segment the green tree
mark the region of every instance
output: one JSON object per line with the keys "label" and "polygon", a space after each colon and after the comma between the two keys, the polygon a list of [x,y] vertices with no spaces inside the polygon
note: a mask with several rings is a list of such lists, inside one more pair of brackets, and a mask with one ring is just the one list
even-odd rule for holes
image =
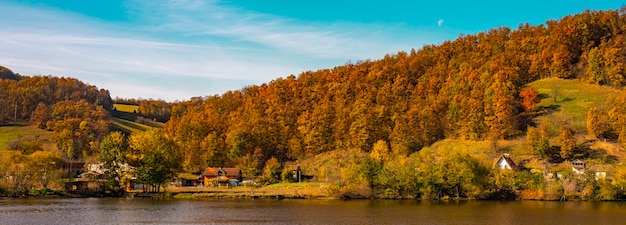
{"label": "green tree", "polygon": [[215,133],[208,134],[202,143],[203,148],[206,152],[206,157],[205,159],[208,166],[216,167],[224,165],[228,161],[227,146],[223,136],[219,136]]}
{"label": "green tree", "polygon": [[51,183],[60,183],[61,172],[58,168],[63,162],[59,154],[51,151],[38,151],[27,156],[27,165],[31,172],[31,179],[35,179],[42,189],[47,189]]}
{"label": "green tree", "polygon": [[265,162],[265,166],[263,170],[263,174],[262,179],[263,180],[269,183],[276,183],[280,178],[281,173],[280,168],[281,170],[281,165],[276,158],[272,157],[267,161]]}
{"label": "green tree", "polygon": [[586,75],[591,83],[598,84],[604,84],[606,81],[604,73],[603,68],[600,50],[599,51],[597,47],[593,48],[588,52],[587,57],[587,66],[585,70]]}
{"label": "green tree", "polygon": [[178,147],[175,142],[170,139],[160,130],[153,129],[142,133],[137,133],[131,135],[129,144],[133,152],[138,153],[138,160],[137,177],[139,181],[150,186],[152,191],[160,192],[160,187],[171,181],[175,177],[176,172],[180,170],[182,157]]}
{"label": "green tree", "polygon": [[107,180],[107,188],[115,190],[121,187],[119,182],[123,179],[124,170],[123,172],[120,166],[127,163],[126,159],[126,155],[128,150],[128,144],[124,135],[120,132],[112,132],[106,136],[103,140],[100,145],[100,159],[103,164],[104,172],[105,179]]}

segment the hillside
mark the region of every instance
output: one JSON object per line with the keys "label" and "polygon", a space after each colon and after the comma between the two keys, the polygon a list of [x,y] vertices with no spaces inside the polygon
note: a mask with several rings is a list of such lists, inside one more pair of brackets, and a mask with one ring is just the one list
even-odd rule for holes
{"label": "hillside", "polygon": [[161,128],[165,125],[163,123],[146,119],[142,117],[137,113],[140,106],[124,104],[114,104],[114,109],[111,114],[113,118],[112,119],[113,129],[128,134],[145,131],[149,129],[156,128]]}
{"label": "hillside", "polygon": [[[204,167],[239,167],[247,177],[255,177],[262,182],[271,183],[289,176],[289,168],[298,163],[318,181],[328,182],[334,195],[351,198],[383,197],[442,198],[452,196],[470,198],[492,198],[496,195],[510,196],[514,190],[521,190],[523,196],[540,199],[557,199],[569,193],[579,198],[614,199],[626,194],[618,185],[626,184],[626,168],[621,166],[625,156],[622,145],[626,143],[626,93],[621,91],[626,85],[626,15],[613,11],[586,11],[538,26],[521,25],[516,29],[501,27],[476,34],[462,35],[455,40],[388,55],[378,60],[364,60],[332,68],[310,71],[214,96],[200,97],[173,104],[158,100],[117,100],[115,106],[106,90],[99,90],[74,79],[20,76],[18,80],[0,79],[0,94],[22,93],[22,98],[15,96],[8,100],[0,99],[0,123],[9,124],[13,102],[22,101],[18,119],[31,122],[38,127],[54,130],[64,153],[90,155],[100,150],[100,140],[108,146],[110,162],[125,161],[139,165],[146,177],[157,163],[167,173],[178,171],[193,173]],[[570,161],[584,160],[590,165],[601,165],[614,168],[616,182],[610,183],[572,174]],[[518,171],[494,171],[492,159],[506,153],[516,157],[522,169]],[[138,134],[129,140],[119,134],[107,135],[111,126],[128,134]],[[169,180],[156,175],[151,187],[156,190]],[[139,148],[122,155],[117,152],[128,150],[128,144]],[[549,174],[562,173],[558,180]],[[38,95],[40,89],[50,93]]]}
{"label": "hillside", "polygon": [[[528,126],[539,126],[543,120],[553,138],[559,134],[563,122],[577,134],[586,133],[586,114],[591,106],[599,106],[613,88],[619,91],[626,83],[626,51],[623,47],[626,39],[626,17],[615,11],[586,11],[579,14],[549,21],[545,25],[531,26],[525,23],[514,29],[502,27],[479,33],[459,36],[456,40],[443,42],[440,46],[426,45],[417,50],[387,55],[381,59],[360,61],[356,63],[314,71],[306,71],[296,76],[280,78],[266,84],[248,87],[221,95],[193,99],[176,105],[164,130],[182,146],[188,164],[241,165],[249,159],[256,159],[254,174],[261,171],[266,161],[275,158],[281,162],[303,160],[325,152],[341,149],[357,149],[369,153],[380,140],[396,155],[408,155],[434,143],[444,139],[480,141],[517,139],[523,137]],[[539,111],[523,107],[520,94],[526,87],[534,85],[540,94]],[[578,88],[597,91],[586,95],[580,95]],[[556,102],[550,103],[551,90],[555,90]],[[198,156],[198,148],[206,149],[209,153]],[[552,79],[562,79],[555,89]],[[618,130],[623,125],[614,124]]]}
{"label": "hillside", "polygon": [[[607,99],[612,96],[614,97],[623,94],[623,91],[605,86],[590,84],[577,80],[567,80],[555,78],[549,78],[536,81],[528,84],[528,86],[535,88],[540,95],[542,101],[536,106],[540,108],[541,115],[534,119],[537,123],[542,122],[550,123],[549,127],[558,128],[559,123],[564,122],[568,122],[577,133],[587,133],[586,123],[587,115],[591,107],[603,105]],[[553,129],[550,133],[558,134],[558,130]]]}
{"label": "hillside", "polygon": [[[476,34],[462,35],[455,40],[388,55],[380,59],[368,60],[277,79],[269,83],[178,103],[172,110],[172,116],[163,129],[182,149],[186,170],[194,169],[193,165],[244,167],[244,174],[260,175],[271,180],[273,176],[266,171],[275,166],[298,162],[309,167],[308,172],[336,183],[336,192],[363,197],[384,193],[393,196],[481,196],[483,190],[495,182],[500,190],[509,190],[514,182],[526,182],[523,190],[533,190],[523,195],[549,199],[554,198],[553,191],[568,184],[549,181],[542,174],[568,171],[568,162],[585,159],[590,165],[607,164],[619,166],[623,159],[622,144],[626,142],[626,96],[621,90],[626,86],[626,16],[616,11],[587,11],[535,26],[523,23],[515,29],[500,27]],[[513,174],[490,172],[492,159],[504,153],[514,154],[526,170]],[[594,184],[577,180],[571,182],[593,189]],[[509,180],[499,176],[516,176]]]}
{"label": "hillside", "polygon": [[20,125],[16,126],[0,126],[0,150],[9,150],[9,143],[23,140],[26,141],[30,141],[35,140],[41,143],[41,147],[45,150],[57,151],[58,149],[55,141],[53,132],[39,129],[31,125]]}

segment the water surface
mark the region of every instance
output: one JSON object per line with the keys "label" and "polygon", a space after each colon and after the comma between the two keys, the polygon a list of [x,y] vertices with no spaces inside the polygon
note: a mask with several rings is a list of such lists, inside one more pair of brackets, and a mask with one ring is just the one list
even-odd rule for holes
{"label": "water surface", "polygon": [[8,199],[0,200],[0,224],[513,224],[626,224],[626,204],[619,202],[552,202],[530,201],[458,201],[364,200],[343,201],[339,200],[261,200],[257,199],[225,200],[214,199],[194,200],[173,200],[94,198],[81,199]]}

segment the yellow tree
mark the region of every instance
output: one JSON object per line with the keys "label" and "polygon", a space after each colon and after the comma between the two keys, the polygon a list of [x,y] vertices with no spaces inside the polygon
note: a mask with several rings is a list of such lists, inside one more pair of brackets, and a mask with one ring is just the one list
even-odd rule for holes
{"label": "yellow tree", "polygon": [[176,143],[168,137],[160,130],[153,129],[145,132],[132,134],[129,138],[130,154],[132,159],[137,159],[137,177],[139,181],[152,187],[152,191],[160,192],[160,187],[170,181],[181,168],[182,155]]}
{"label": "yellow tree", "polygon": [[561,123],[560,128],[560,129],[559,141],[561,145],[561,150],[560,154],[563,159],[572,159],[574,156],[575,152],[576,142],[574,134],[574,131],[565,123]]}
{"label": "yellow tree", "polygon": [[31,179],[34,179],[43,189],[47,189],[51,183],[59,183],[61,172],[58,168],[64,162],[61,158],[58,153],[50,151],[38,151],[27,156],[27,165],[31,172]]}
{"label": "yellow tree", "polygon": [[572,60],[573,56],[565,45],[559,45],[553,52],[552,64],[550,67],[550,72],[555,76],[562,78],[572,78],[573,74],[571,67],[572,67]]}
{"label": "yellow tree", "polygon": [[612,132],[609,122],[608,114],[600,107],[592,107],[588,112],[587,116],[586,123],[587,130],[589,134],[596,138],[610,136]]}
{"label": "yellow tree", "polygon": [[391,152],[389,149],[388,143],[386,141],[382,140],[378,140],[374,145],[369,155],[370,158],[380,163],[386,162],[391,158],[392,158]]}
{"label": "yellow tree", "polygon": [[281,165],[276,158],[273,157],[269,159],[269,160],[265,162],[265,166],[263,170],[263,173],[262,180],[265,180],[266,182],[273,183],[277,182],[280,178],[280,172]]}
{"label": "yellow tree", "polygon": [[512,70],[503,68],[494,75],[495,80],[489,89],[487,89],[484,102],[487,106],[485,108],[485,122],[488,126],[492,137],[496,140],[510,136],[514,134],[517,122],[515,116],[517,112],[516,107],[518,104],[515,99],[515,87],[508,78],[513,71]]}

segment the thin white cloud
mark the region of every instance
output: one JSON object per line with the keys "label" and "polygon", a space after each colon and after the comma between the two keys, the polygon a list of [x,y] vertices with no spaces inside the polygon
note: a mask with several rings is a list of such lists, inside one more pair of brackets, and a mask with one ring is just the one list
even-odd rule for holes
{"label": "thin white cloud", "polygon": [[[269,81],[277,77],[300,73],[307,70],[331,67],[352,60],[381,57],[385,54],[420,47],[429,39],[427,32],[367,24],[319,24],[225,7],[214,1],[189,0],[185,1],[138,1],[128,3],[129,11],[136,20],[131,23],[102,21],[74,13],[52,9],[20,5],[0,4],[0,64],[25,75],[41,75],[71,76],[111,91],[112,96],[129,97],[158,98],[169,100],[183,100],[191,97],[216,94],[250,85]],[[415,35],[403,38],[395,35],[399,33]]]}

